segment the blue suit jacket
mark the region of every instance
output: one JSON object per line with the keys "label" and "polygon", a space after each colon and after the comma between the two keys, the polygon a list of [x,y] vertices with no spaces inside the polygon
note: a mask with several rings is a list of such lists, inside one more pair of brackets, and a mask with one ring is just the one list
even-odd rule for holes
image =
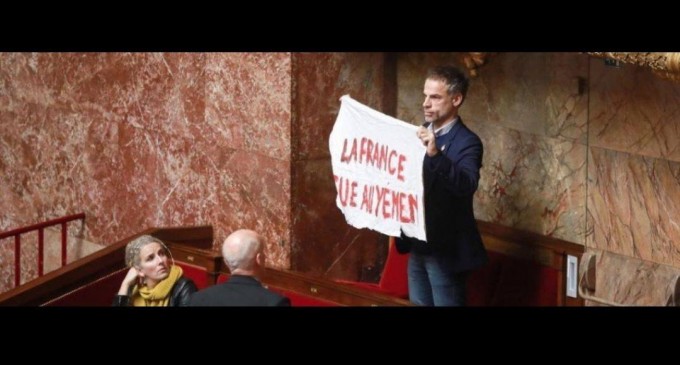
{"label": "blue suit jacket", "polygon": [[480,169],[482,165],[483,146],[479,137],[464,125],[460,117],[449,133],[438,139],[438,147],[443,152],[432,157],[425,155],[423,165],[424,201],[427,242],[403,236],[396,241],[398,250],[403,253],[411,250],[419,253],[445,255],[451,257],[453,268],[458,272],[471,270],[483,265],[488,258],[479,233],[473,211],[473,196],[478,186]]}

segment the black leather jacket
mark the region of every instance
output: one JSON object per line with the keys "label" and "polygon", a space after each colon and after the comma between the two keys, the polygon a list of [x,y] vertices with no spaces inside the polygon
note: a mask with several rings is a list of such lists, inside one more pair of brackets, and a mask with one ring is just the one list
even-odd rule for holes
{"label": "black leather jacket", "polygon": [[[173,287],[170,294],[170,298],[168,306],[187,306],[189,302],[191,294],[197,291],[197,287],[192,280],[182,276],[177,281]],[[130,297],[126,295],[116,295],[112,304],[114,306],[131,306]]]}

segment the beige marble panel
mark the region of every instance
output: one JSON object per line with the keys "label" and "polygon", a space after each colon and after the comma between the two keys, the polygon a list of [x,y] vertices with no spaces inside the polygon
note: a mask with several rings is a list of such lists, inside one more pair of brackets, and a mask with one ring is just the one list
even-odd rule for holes
{"label": "beige marble panel", "polygon": [[[482,138],[485,150],[479,190],[475,197],[475,212],[478,219],[494,222],[583,244],[585,240],[585,200],[587,107],[587,56],[573,53],[498,53],[491,57],[486,65],[480,68],[478,77],[471,80],[468,96],[460,112],[465,123]],[[460,58],[456,53],[409,53],[401,55],[398,61],[398,118],[416,124],[422,121],[422,87],[427,69],[440,64],[455,64]]]}
{"label": "beige marble panel", "polygon": [[680,163],[640,156],[592,147],[589,151],[588,182],[588,234],[586,238],[587,246],[601,249],[636,258],[674,266],[680,266]]}
{"label": "beige marble panel", "polygon": [[[679,268],[654,263],[595,249],[588,250],[597,255],[596,264],[596,290],[589,294],[607,301],[627,306],[665,306],[674,289],[674,283],[680,272]],[[586,301],[586,305],[602,305],[596,302]]]}
{"label": "beige marble panel", "polygon": [[680,100],[680,84],[654,75],[649,69],[628,65],[618,68],[604,65],[604,60],[593,57],[590,61],[591,76],[590,125],[589,144],[593,146],[657,158],[680,162]]}
{"label": "beige marble panel", "polygon": [[[575,53],[498,53],[489,58],[488,63],[479,69],[479,77],[471,79],[467,98],[462,107],[460,112],[464,119],[490,123],[525,132],[556,138],[561,137],[585,143],[587,119],[587,56]],[[428,68],[442,64],[455,64],[459,58],[455,53],[409,53],[399,58],[398,69],[398,118],[414,124],[422,123],[422,93],[425,76]]]}
{"label": "beige marble panel", "polygon": [[547,138],[485,123],[468,122],[468,126],[480,136],[484,145],[484,155],[479,188],[475,196],[475,215],[479,219],[559,238],[584,245],[585,215],[585,197],[586,151],[585,146],[568,140]]}
{"label": "beige marble panel", "polygon": [[397,114],[396,118],[415,125],[419,125],[423,123],[424,119],[422,111],[424,81],[429,68],[437,65],[452,64],[457,66],[463,69],[463,65],[458,63],[459,57],[454,53],[425,53],[416,52],[400,54],[397,60]]}

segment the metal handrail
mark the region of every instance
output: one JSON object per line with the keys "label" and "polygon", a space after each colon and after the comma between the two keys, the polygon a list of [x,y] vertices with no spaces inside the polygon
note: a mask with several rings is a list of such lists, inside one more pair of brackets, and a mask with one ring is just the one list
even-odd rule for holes
{"label": "metal handrail", "polygon": [[44,228],[55,225],[63,223],[67,223],[74,220],[86,218],[84,213],[80,213],[78,214],[70,215],[36,224],[29,226],[24,227],[1,233],[0,234],[0,239],[2,239],[20,234],[26,233],[40,228]]}
{"label": "metal handrail", "polygon": [[66,265],[67,247],[67,223],[79,219],[85,219],[85,213],[80,213],[55,219],[0,233],[0,239],[15,237],[15,258],[14,262],[15,276],[15,286],[20,286],[21,268],[21,234],[38,230],[38,276],[43,276],[44,258],[44,229],[53,226],[61,224],[61,250],[62,266]]}

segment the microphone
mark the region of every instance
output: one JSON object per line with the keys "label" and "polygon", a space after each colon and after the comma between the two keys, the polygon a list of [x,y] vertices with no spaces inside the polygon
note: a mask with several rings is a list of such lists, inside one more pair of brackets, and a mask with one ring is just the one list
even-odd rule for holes
{"label": "microphone", "polygon": [[[425,121],[422,125],[420,126],[427,129],[432,123],[430,122]],[[426,148],[427,147],[428,143],[424,141],[423,140],[423,144]]]}

